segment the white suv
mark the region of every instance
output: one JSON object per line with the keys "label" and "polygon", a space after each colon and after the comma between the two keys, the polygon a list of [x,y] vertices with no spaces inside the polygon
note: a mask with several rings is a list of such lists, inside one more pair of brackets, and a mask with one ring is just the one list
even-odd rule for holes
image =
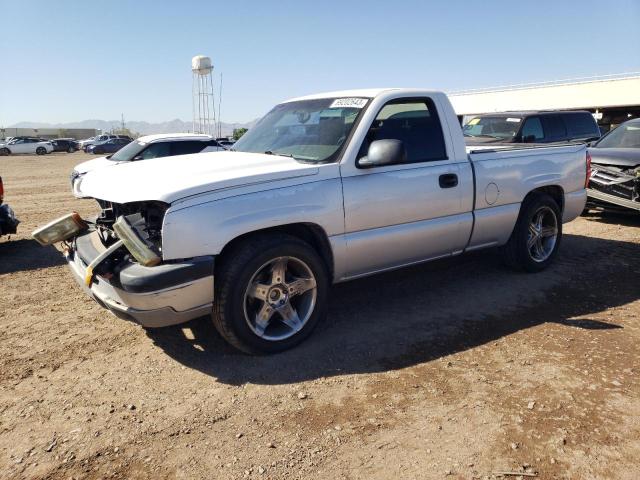
{"label": "white suv", "polygon": [[31,154],[35,153],[39,155],[50,153],[54,150],[53,144],[49,141],[43,139],[32,137],[15,137],[7,143],[0,143],[0,156],[4,156],[12,154]]}
{"label": "white suv", "polygon": [[196,153],[222,151],[226,150],[211,136],[204,134],[176,133],[178,134],[160,134],[150,135],[138,138],[116,152],[110,155],[86,161],[76,165],[71,175],[72,188],[76,179],[90,171],[100,168],[113,166],[118,164],[171,156],[177,156]]}

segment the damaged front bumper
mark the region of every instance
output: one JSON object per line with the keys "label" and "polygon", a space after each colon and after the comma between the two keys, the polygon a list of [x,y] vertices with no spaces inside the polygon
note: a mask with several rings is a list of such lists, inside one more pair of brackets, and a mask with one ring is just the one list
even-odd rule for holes
{"label": "damaged front bumper", "polygon": [[0,204],[0,236],[5,235],[13,234],[17,233],[17,227],[20,222],[16,217],[12,209],[6,204]]}
{"label": "damaged front bumper", "polygon": [[634,210],[640,211],[640,169],[624,169],[619,167],[609,166],[594,165],[587,192],[590,203],[600,204],[601,203],[610,204]]}
{"label": "damaged front bumper", "polygon": [[106,250],[97,232],[88,232],[75,238],[67,245],[65,256],[75,279],[84,290],[101,305],[120,317],[134,321],[145,327],[156,328],[179,324],[198,317],[210,314],[212,310],[214,291],[214,257],[210,256],[195,258],[176,263],[168,263],[147,267],[126,259],[109,267],[108,271],[90,273],[91,281],[87,282],[87,267]]}

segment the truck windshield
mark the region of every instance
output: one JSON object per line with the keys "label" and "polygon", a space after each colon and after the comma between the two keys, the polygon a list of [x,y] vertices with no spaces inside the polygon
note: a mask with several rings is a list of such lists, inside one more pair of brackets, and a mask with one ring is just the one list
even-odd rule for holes
{"label": "truck windshield", "polygon": [[613,130],[600,141],[597,143],[596,147],[601,148],[640,148],[640,121],[634,121],[619,126]]}
{"label": "truck windshield", "polygon": [[368,103],[368,98],[324,98],[283,103],[276,106],[234,144],[232,151],[270,154],[290,156],[298,160],[316,162],[329,162],[335,160],[342,146],[348,137],[357,119]]}
{"label": "truck windshield", "polygon": [[468,123],[464,125],[463,130],[464,135],[470,137],[487,136],[500,139],[510,139],[516,135],[523,119],[519,117],[501,116],[487,116],[485,117],[473,117]]}

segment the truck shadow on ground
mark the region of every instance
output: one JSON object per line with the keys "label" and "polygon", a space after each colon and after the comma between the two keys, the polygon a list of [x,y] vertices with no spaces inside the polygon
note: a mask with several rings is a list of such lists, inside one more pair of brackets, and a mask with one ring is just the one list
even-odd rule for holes
{"label": "truck shadow on ground", "polygon": [[43,247],[34,240],[30,239],[11,240],[3,238],[0,242],[0,274],[4,274],[38,269],[62,265],[66,263],[65,259],[59,251],[52,247]]}
{"label": "truck shadow on ground", "polygon": [[590,329],[596,335],[598,330],[623,328],[616,324],[587,318],[590,314],[637,300],[640,296],[637,280],[640,269],[640,244],[607,240],[566,234],[556,264],[546,271],[535,275],[513,272],[502,266],[496,252],[482,252],[396,271],[334,286],[331,293],[331,304],[327,321],[316,330],[309,339],[295,349],[272,356],[252,357],[236,352],[217,335],[209,318],[198,319],[181,326],[146,331],[148,336],[170,356],[187,367],[199,370],[221,382],[236,385],[245,383],[284,384],[343,374],[366,373],[398,369],[422,363],[485,344],[518,331],[548,322],[558,323],[569,329]]}
{"label": "truck shadow on ground", "polygon": [[617,210],[595,209],[591,209],[581,216],[591,221],[608,224],[613,224],[630,227],[640,227],[640,213],[632,210]]}

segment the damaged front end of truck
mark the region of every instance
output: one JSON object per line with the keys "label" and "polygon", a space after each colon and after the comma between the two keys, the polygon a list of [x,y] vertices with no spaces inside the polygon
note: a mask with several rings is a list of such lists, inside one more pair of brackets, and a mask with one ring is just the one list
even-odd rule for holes
{"label": "damaged front end of truck", "polygon": [[33,232],[33,237],[42,245],[61,243],[63,252],[75,279],[84,290],[101,305],[120,317],[135,321],[143,326],[153,328],[177,324],[211,313],[213,298],[213,274],[214,258],[209,256],[163,262],[162,253],[162,230],[164,218],[169,204],[158,201],[140,201],[120,204],[97,199],[101,214],[90,220],[83,219],[75,212],[62,217]]}

